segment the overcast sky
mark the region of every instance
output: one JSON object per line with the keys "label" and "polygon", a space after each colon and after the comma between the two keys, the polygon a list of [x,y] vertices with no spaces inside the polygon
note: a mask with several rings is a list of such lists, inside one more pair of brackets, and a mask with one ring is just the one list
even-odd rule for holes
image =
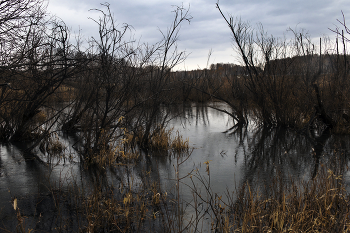
{"label": "overcast sky", "polygon": [[[132,25],[135,39],[152,44],[162,39],[159,29],[165,31],[172,21],[174,5],[190,7],[190,15],[193,17],[190,24],[184,23],[181,28],[178,46],[180,50],[185,50],[189,55],[185,62],[178,67],[178,69],[206,68],[208,52],[212,49],[211,63],[239,63],[232,46],[231,35],[228,28],[215,5],[218,0],[189,0],[185,1],[175,0],[109,0],[110,7],[118,23],[126,23]],[[309,32],[310,36],[315,39],[327,35],[333,40],[336,36],[327,28],[335,28],[338,24],[336,19],[342,19],[341,11],[350,19],[350,0],[296,0],[292,1],[274,0],[220,0],[219,4],[223,12],[227,15],[238,16],[244,21],[248,21],[254,28],[259,22],[263,25],[265,30],[276,37],[281,37],[286,34],[289,27],[303,29]],[[62,19],[71,29],[73,33],[81,29],[81,33],[86,37],[96,36],[97,28],[93,21],[89,17],[97,19],[99,15],[90,9],[98,8],[102,9],[101,1],[95,0],[49,0],[48,11]]]}

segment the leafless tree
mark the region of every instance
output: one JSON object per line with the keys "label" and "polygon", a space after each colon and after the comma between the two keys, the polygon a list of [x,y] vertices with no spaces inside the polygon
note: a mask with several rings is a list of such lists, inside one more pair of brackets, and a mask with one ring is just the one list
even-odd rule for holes
{"label": "leafless tree", "polygon": [[304,120],[310,118],[315,107],[318,117],[327,125],[331,127],[335,124],[326,112],[324,107],[319,89],[319,84],[322,72],[321,65],[321,55],[317,55],[316,47],[304,33],[300,33],[293,31],[295,37],[290,41],[282,40],[268,35],[264,30],[262,24],[258,25],[258,30],[256,31],[248,24],[232,17],[227,19],[217,3],[217,8],[231,31],[235,48],[240,56],[245,67],[247,76],[244,80],[244,84],[249,92],[249,97],[252,101],[253,105],[251,109],[255,112],[254,114],[261,123],[265,126],[285,126],[298,128],[302,125]]}
{"label": "leafless tree", "polygon": [[76,70],[75,60],[71,58],[73,48],[69,41],[69,31],[63,22],[53,17],[49,18],[45,16],[45,8],[42,1],[4,1],[2,10],[6,8],[10,15],[4,14],[4,23],[0,25],[1,49],[0,53],[1,65],[1,82],[10,84],[2,87],[1,97],[0,101],[1,135],[2,140],[21,141],[26,139],[31,140],[36,139],[40,140],[46,135],[57,119],[60,110],[53,109],[49,102],[53,95],[63,83],[71,77]]}
{"label": "leafless tree", "polygon": [[90,61],[85,70],[75,77],[76,97],[72,103],[73,108],[64,121],[63,127],[67,130],[74,128],[81,132],[83,144],[82,152],[88,160],[91,154],[95,154],[103,148],[109,147],[124,132],[120,128],[125,128],[139,136],[138,142],[145,147],[152,136],[152,132],[156,129],[159,122],[165,122],[166,116],[161,110],[161,104],[171,103],[168,92],[171,86],[171,69],[186,58],[185,53],[178,51],[176,45],[180,24],[184,21],[189,20],[188,11],[180,7],[176,8],[174,21],[166,33],[162,33],[164,39],[153,45],[136,43],[130,35],[131,27],[126,24],[118,27],[108,4],[102,4],[104,10],[94,9],[101,13],[101,17],[93,20],[99,28],[99,37],[93,39],[89,42],[90,48],[86,55]]}
{"label": "leafless tree", "polygon": [[149,141],[152,137],[152,131],[157,132],[159,125],[164,126],[168,116],[166,112],[162,112],[162,105],[164,106],[172,104],[175,100],[168,94],[173,91],[174,86],[171,79],[171,72],[174,67],[185,60],[186,56],[186,53],[182,51],[178,51],[177,44],[181,23],[188,22],[193,18],[189,14],[189,9],[177,6],[174,11],[174,19],[171,25],[165,33],[161,31],[163,38],[159,43],[155,45],[153,54],[155,55],[151,60],[151,65],[149,68],[147,87],[150,91],[150,95],[144,103],[142,118],[143,116],[143,122],[141,127],[143,136],[141,142],[142,147],[147,148],[149,144]]}

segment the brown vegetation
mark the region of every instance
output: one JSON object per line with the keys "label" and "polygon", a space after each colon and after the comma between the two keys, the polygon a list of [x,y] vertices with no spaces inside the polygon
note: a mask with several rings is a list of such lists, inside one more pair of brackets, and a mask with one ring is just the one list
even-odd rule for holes
{"label": "brown vegetation", "polygon": [[[207,102],[223,101],[231,108],[222,110],[214,104],[210,106],[231,116],[240,131],[251,121],[265,127],[292,128],[323,144],[330,132],[350,134],[350,108],[349,61],[345,47],[346,36],[338,31],[345,49],[341,54],[337,40],[336,52],[316,51],[309,38],[298,32],[293,32],[294,38],[288,43],[266,35],[262,27],[256,37],[249,25],[239,20],[227,19],[217,6],[232,33],[236,48],[242,59],[243,66],[224,64],[213,65],[208,69],[194,71],[172,72],[173,67],[186,59],[186,54],[177,50],[176,46],[180,25],[191,19],[188,10],[178,6],[174,12],[174,20],[159,42],[153,45],[136,44],[128,40],[129,24],[117,29],[109,4],[103,4],[99,19],[93,20],[99,28],[99,38],[93,38],[86,50],[81,51],[80,42],[70,44],[68,27],[58,19],[45,17],[45,5],[39,0],[13,1],[7,0],[0,2],[0,35],[3,45],[0,50],[0,142],[26,141],[31,143],[28,150],[38,148],[44,155],[66,158],[65,148],[56,137],[56,131],[62,130],[76,137],[74,148],[79,154],[84,168],[95,175],[92,187],[85,189],[73,184],[70,190],[50,189],[55,208],[60,215],[61,201],[65,196],[75,211],[76,222],[74,226],[77,231],[100,232],[127,232],[157,230],[169,232],[197,231],[201,220],[207,217],[212,220],[212,230],[217,232],[332,231],[345,232],[349,230],[349,197],[344,188],[341,177],[325,166],[308,182],[285,187],[277,176],[269,196],[263,196],[245,184],[239,189],[237,200],[228,195],[226,203],[211,189],[209,160],[205,164],[209,179],[195,172],[179,178],[179,168],[190,155],[189,142],[165,127],[171,116],[167,107],[177,103],[191,101]],[[142,170],[141,186],[136,190],[128,168],[158,152],[176,157],[175,172],[175,186],[172,194],[163,193],[157,180],[151,180],[149,171]],[[180,195],[180,185],[185,178],[196,179],[204,186],[205,198],[193,181],[194,208],[196,215],[193,219],[184,219],[184,209]],[[116,169],[121,175],[119,188],[114,188],[106,180],[107,172],[116,173]],[[15,197],[13,201],[18,221],[18,231],[27,231]],[[59,224],[58,228],[63,232],[67,227],[61,214]],[[340,23],[348,31],[344,21]]]}

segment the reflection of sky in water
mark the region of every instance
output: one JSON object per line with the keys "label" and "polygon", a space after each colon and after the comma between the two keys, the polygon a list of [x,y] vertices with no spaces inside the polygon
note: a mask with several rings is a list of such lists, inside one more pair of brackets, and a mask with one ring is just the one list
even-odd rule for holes
{"label": "reflection of sky in water", "polygon": [[[224,132],[233,126],[232,119],[225,114],[210,108],[204,108],[192,106],[185,115],[174,119],[169,123],[169,128],[174,128],[174,133],[178,130],[184,139],[189,139],[190,144],[194,149],[188,160],[180,166],[180,177],[185,176],[194,169],[198,169],[203,178],[208,179],[205,162],[210,161],[210,184],[212,192],[222,196],[225,202],[227,191],[235,193],[242,183],[248,182],[255,187],[259,187],[259,194],[267,194],[271,192],[270,186],[277,175],[282,177],[283,185],[288,185],[291,177],[295,182],[310,180],[315,169],[319,169],[312,154],[312,149],[318,144],[291,130],[285,129],[257,129],[252,123],[240,141],[240,134],[230,134]],[[174,166],[176,166],[176,158],[159,164],[160,175],[164,189],[174,192],[175,182],[171,179],[175,178]],[[192,189],[183,184],[193,187],[189,178],[185,178],[180,188],[181,194],[185,201],[193,204]],[[331,153],[332,143],[326,143],[323,147],[324,151],[319,159],[320,163],[339,163],[334,160],[335,156]],[[206,196],[202,184],[198,181],[196,185],[201,191],[201,195]],[[191,208],[187,207],[188,220],[194,213]],[[346,171],[344,182],[348,183],[350,174]],[[350,141],[346,138],[345,148],[350,149]],[[348,162],[346,157],[344,163],[340,163],[341,171]],[[210,228],[210,222],[204,222],[203,224]],[[227,106],[222,106],[228,110]]]}
{"label": "reflection of sky in water", "polygon": [[[204,162],[210,161],[210,177],[212,190],[220,195],[224,195],[227,190],[234,191],[243,182],[248,182],[252,185],[257,185],[268,192],[269,186],[279,173],[285,183],[292,177],[295,181],[302,180],[309,181],[316,167],[315,159],[312,155],[312,148],[315,147],[315,143],[305,137],[291,130],[285,129],[257,129],[252,125],[249,126],[245,136],[241,142],[239,134],[233,134],[223,133],[234,125],[229,116],[211,108],[193,107],[185,110],[185,117],[179,117],[172,120],[169,124],[169,128],[174,128],[174,133],[178,130],[185,140],[188,138],[191,146],[195,148],[190,157],[185,163],[180,166],[180,177],[186,175],[194,169],[198,168],[200,173],[207,178]],[[160,177],[174,178],[174,167],[172,166],[176,165],[176,159],[172,159],[169,163],[162,163],[159,165],[160,169]],[[319,161],[324,163],[328,163],[335,157],[329,152],[332,147],[329,143],[324,145],[324,152]],[[192,200],[191,190],[183,186],[182,189],[185,199]],[[163,185],[166,189],[170,189],[174,187],[174,183],[170,181],[165,180]],[[221,107],[229,110],[227,106],[221,104]],[[346,148],[349,148],[349,140],[347,140]],[[185,179],[184,182],[189,184],[189,179]]]}
{"label": "reflection of sky in water", "polygon": [[[190,145],[194,149],[188,160],[180,166],[180,177],[186,175],[194,169],[198,168],[200,173],[206,178],[208,178],[204,162],[209,161],[210,165],[211,184],[214,191],[222,194],[227,188],[233,192],[236,181],[238,183],[241,178],[241,165],[243,161],[243,156],[241,156],[243,149],[239,146],[237,141],[223,132],[232,127],[233,123],[227,115],[210,108],[198,109],[194,108],[190,109],[185,119],[181,117],[172,120],[169,124],[169,128],[174,128],[174,133],[178,130],[184,139],[189,139]],[[160,167],[160,177],[174,177],[174,170],[173,166],[176,165],[176,159],[172,159],[170,163]],[[183,197],[191,199],[192,195],[189,189],[183,186]],[[167,183],[166,181],[165,187],[171,190],[173,183]],[[185,179],[184,182],[189,184],[189,179]]]}
{"label": "reflection of sky in water", "polygon": [[[173,134],[179,133],[185,139],[189,138],[190,146],[194,148],[188,160],[180,166],[180,178],[197,169],[204,178],[208,179],[204,162],[209,161],[210,165],[210,177],[211,187],[214,192],[224,196],[227,190],[231,192],[243,182],[249,182],[254,185],[263,185],[268,186],[279,171],[282,175],[285,182],[291,177],[296,179],[309,180],[315,168],[315,160],[311,153],[316,144],[292,131],[286,130],[259,130],[250,125],[240,141],[240,134],[229,134],[224,132],[233,126],[233,120],[225,114],[210,108],[193,105],[185,108],[184,114],[173,119],[169,123],[168,128],[174,128]],[[49,167],[36,161],[24,161],[21,151],[10,145],[0,145],[0,192],[1,198],[0,203],[3,208],[1,216],[13,215],[10,202],[11,196],[22,196],[48,192],[48,188],[61,186],[66,187],[73,184],[82,185],[82,182],[88,184],[90,177],[75,157],[73,162]],[[157,172],[158,170],[162,186],[169,194],[174,191],[175,184],[174,179],[175,175],[176,159],[165,155],[160,155],[145,158],[136,166],[130,166],[128,171],[131,178],[128,180],[126,176],[125,167],[116,169],[116,175],[109,175],[110,183],[118,187],[118,179],[126,184],[130,181],[134,186],[134,191],[143,184],[148,177],[143,176],[142,170],[153,170],[150,181],[157,180]],[[333,144],[338,143],[339,139],[332,136],[324,146],[324,152],[320,158],[320,162],[331,164],[336,156],[331,152],[334,148]],[[344,170],[348,162],[347,154],[350,147],[350,141],[347,137],[343,137],[338,147],[344,155],[343,160],[338,167]],[[181,185],[181,194],[185,201],[192,201],[192,190],[185,185]],[[67,152],[76,155],[69,145],[75,143],[68,140],[61,140],[67,148]],[[345,183],[349,183],[350,177],[350,172],[344,172]],[[181,181],[190,185],[190,178]],[[228,107],[221,103],[221,107],[229,111]],[[200,188],[201,184],[197,182],[196,186]],[[57,160],[51,160],[56,164]]]}

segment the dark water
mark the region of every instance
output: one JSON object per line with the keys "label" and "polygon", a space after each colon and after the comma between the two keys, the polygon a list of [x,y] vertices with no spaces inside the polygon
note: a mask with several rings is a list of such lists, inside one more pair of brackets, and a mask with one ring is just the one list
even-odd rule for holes
{"label": "dark water", "polygon": [[[343,182],[348,183],[350,173],[346,170],[349,163],[350,139],[346,136],[335,136],[327,134],[320,137],[298,133],[292,130],[280,128],[275,129],[258,127],[252,123],[246,129],[225,131],[233,126],[233,122],[228,116],[209,107],[196,104],[179,106],[174,111],[174,117],[169,123],[168,127],[174,129],[173,134],[179,133],[185,139],[189,139],[190,145],[193,149],[189,158],[180,166],[175,166],[179,161],[175,157],[162,155],[152,156],[150,160],[143,161],[141,166],[136,165],[129,168],[128,172],[132,174],[132,182],[136,189],[138,184],[143,182],[141,169],[152,170],[155,179],[159,178],[163,189],[171,194],[176,186],[174,179],[177,169],[179,169],[179,176],[183,177],[190,173],[195,174],[201,174],[205,179],[210,180],[210,185],[213,191],[222,196],[227,190],[233,191],[243,183],[248,182],[253,186],[268,187],[278,173],[287,183],[290,177],[296,180],[309,180],[317,174],[320,164],[325,163],[330,165],[344,176]],[[54,205],[50,201],[54,196],[53,190],[74,185],[85,188],[95,181],[89,172],[82,168],[74,152],[70,147],[71,139],[59,138],[68,147],[66,153],[71,154],[73,159],[69,161],[53,160],[50,166],[44,164],[37,161],[26,161],[20,146],[10,145],[0,145],[0,216],[3,226],[11,230],[15,229],[16,223],[16,215],[11,203],[11,199],[16,197],[23,215],[27,215],[27,224],[33,228],[42,229],[49,229],[59,224],[54,217],[46,219],[38,223],[36,219],[42,214],[54,212]],[[186,202],[190,203],[193,198],[191,189],[186,184],[192,185],[189,178],[185,178],[180,186],[181,198]],[[112,175],[107,175],[108,182],[117,185],[120,180],[128,179],[125,175],[125,171],[119,173]],[[205,161],[209,163],[210,176],[207,174]],[[199,189],[204,185],[195,180],[195,185]],[[183,113],[177,116],[179,108]],[[189,207],[187,215],[192,215]],[[265,187],[264,192],[269,192]],[[229,107],[219,103],[223,107]]]}
{"label": "dark water", "polygon": [[[346,178],[349,175],[346,170],[349,159],[350,141],[348,136],[337,136],[331,135],[326,132],[322,137],[311,137],[313,135],[301,134],[289,129],[281,128],[264,128],[258,127],[252,124],[245,129],[226,132],[233,124],[231,119],[226,115],[213,109],[205,107],[193,105],[184,109],[186,113],[170,122],[169,126],[179,131],[184,138],[188,138],[191,146],[195,148],[187,162],[182,167],[182,173],[186,174],[193,168],[201,168],[201,170],[205,170],[204,162],[210,161],[210,175],[216,190],[221,190],[232,187],[236,184],[244,182],[254,183],[256,181],[269,183],[273,177],[275,177],[277,172],[281,173],[287,180],[289,176],[302,179],[308,180],[317,174],[320,163],[331,163],[335,168],[343,170]],[[165,175],[174,162],[173,160],[169,163],[165,163],[162,168]]]}

